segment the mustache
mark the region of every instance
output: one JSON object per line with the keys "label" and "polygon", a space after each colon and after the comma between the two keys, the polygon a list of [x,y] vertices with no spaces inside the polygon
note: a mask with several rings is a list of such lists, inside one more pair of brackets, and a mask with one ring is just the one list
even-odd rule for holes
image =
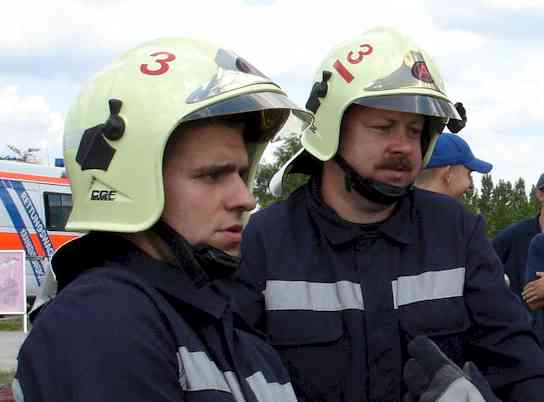
{"label": "mustache", "polygon": [[414,169],[414,165],[406,155],[400,155],[396,156],[392,156],[385,159],[376,166],[376,168],[381,169],[393,170],[404,171],[411,171]]}

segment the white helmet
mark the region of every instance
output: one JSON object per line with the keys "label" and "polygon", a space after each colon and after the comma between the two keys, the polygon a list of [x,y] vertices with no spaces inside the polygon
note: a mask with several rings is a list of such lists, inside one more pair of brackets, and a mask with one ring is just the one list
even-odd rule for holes
{"label": "white helmet", "polygon": [[455,107],[446,95],[443,82],[437,68],[427,53],[413,42],[392,28],[376,28],[335,47],[323,61],[315,76],[313,87],[306,106],[315,114],[314,125],[302,135],[303,149],[287,162],[273,178],[270,185],[273,194],[280,194],[283,177],[288,171],[311,174],[315,168],[316,162],[330,160],[335,156],[338,149],[341,122],[345,112],[350,105],[357,104],[373,108],[415,113],[427,116],[424,132],[424,164],[429,159],[437,137],[443,130],[449,119],[461,119]]}
{"label": "white helmet", "polygon": [[251,164],[251,168],[245,180],[249,186],[252,182],[258,161],[266,145],[280,130],[285,134],[300,134],[312,121],[311,114],[290,101],[281,88],[243,59],[228,50],[207,43],[189,39],[172,38],[152,41],[129,51],[94,77],[80,95],[67,116],[64,134],[64,156],[73,194],[73,208],[67,224],[69,230],[84,231],[93,230],[127,232],[137,232],[150,228],[159,218],[164,208],[163,167],[163,153],[171,133],[183,122],[217,116],[245,113],[253,131],[260,134],[256,142],[247,144]]}

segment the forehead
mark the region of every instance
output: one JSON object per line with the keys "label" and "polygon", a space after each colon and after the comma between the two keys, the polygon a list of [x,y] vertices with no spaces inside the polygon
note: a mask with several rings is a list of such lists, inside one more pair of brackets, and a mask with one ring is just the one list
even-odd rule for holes
{"label": "forehead", "polygon": [[242,127],[233,127],[220,124],[207,124],[204,125],[177,130],[173,135],[167,146],[166,155],[166,160],[175,159],[182,159],[187,162],[200,160],[239,157],[240,152],[245,155],[246,153]]}
{"label": "forehead", "polygon": [[396,121],[408,123],[424,123],[424,115],[412,113],[390,110],[372,108],[355,104],[350,107],[350,108],[346,117],[351,120],[356,120],[364,122],[374,120],[381,120]]}

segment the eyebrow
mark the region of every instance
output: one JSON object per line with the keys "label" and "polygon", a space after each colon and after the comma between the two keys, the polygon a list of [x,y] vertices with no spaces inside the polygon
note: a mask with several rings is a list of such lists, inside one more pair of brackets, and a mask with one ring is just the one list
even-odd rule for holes
{"label": "eyebrow", "polygon": [[220,173],[228,173],[238,171],[244,172],[249,169],[249,165],[245,165],[239,166],[234,163],[220,163],[216,164],[210,164],[198,167],[193,171],[197,174]]}
{"label": "eyebrow", "polygon": [[[396,119],[389,118],[385,117],[377,117],[372,121],[371,119],[371,124],[376,124],[380,123],[380,120],[384,121],[389,124],[393,124],[399,121]],[[422,120],[417,119],[413,119],[408,122],[408,124],[413,125],[424,125],[425,123],[424,119]]]}

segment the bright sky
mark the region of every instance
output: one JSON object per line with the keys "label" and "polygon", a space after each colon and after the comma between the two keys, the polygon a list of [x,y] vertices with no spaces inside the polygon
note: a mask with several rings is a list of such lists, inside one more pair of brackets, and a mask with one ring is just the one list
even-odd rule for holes
{"label": "bright sky", "polygon": [[[200,0],[196,1],[138,0],[58,0],[44,1],[18,0],[3,3],[0,30],[0,154],[10,154],[5,144],[13,144],[20,148],[41,147],[44,157],[50,161],[62,154],[62,134],[65,115],[86,80],[126,50],[150,39],[167,36],[192,36],[210,40],[235,51],[277,81],[294,100],[303,106],[309,92],[313,75],[321,60],[334,45],[378,25],[392,26],[409,35],[431,54],[440,68],[450,100],[463,102],[468,110],[469,123],[462,132],[476,156],[494,164],[493,179],[513,180],[523,176],[529,188],[544,169],[539,147],[544,126],[544,82],[541,77],[544,66],[544,0],[459,0],[455,1],[423,0],[398,1],[386,0],[373,1],[349,0],[320,1],[312,0]],[[475,175],[478,185],[481,178]]]}

